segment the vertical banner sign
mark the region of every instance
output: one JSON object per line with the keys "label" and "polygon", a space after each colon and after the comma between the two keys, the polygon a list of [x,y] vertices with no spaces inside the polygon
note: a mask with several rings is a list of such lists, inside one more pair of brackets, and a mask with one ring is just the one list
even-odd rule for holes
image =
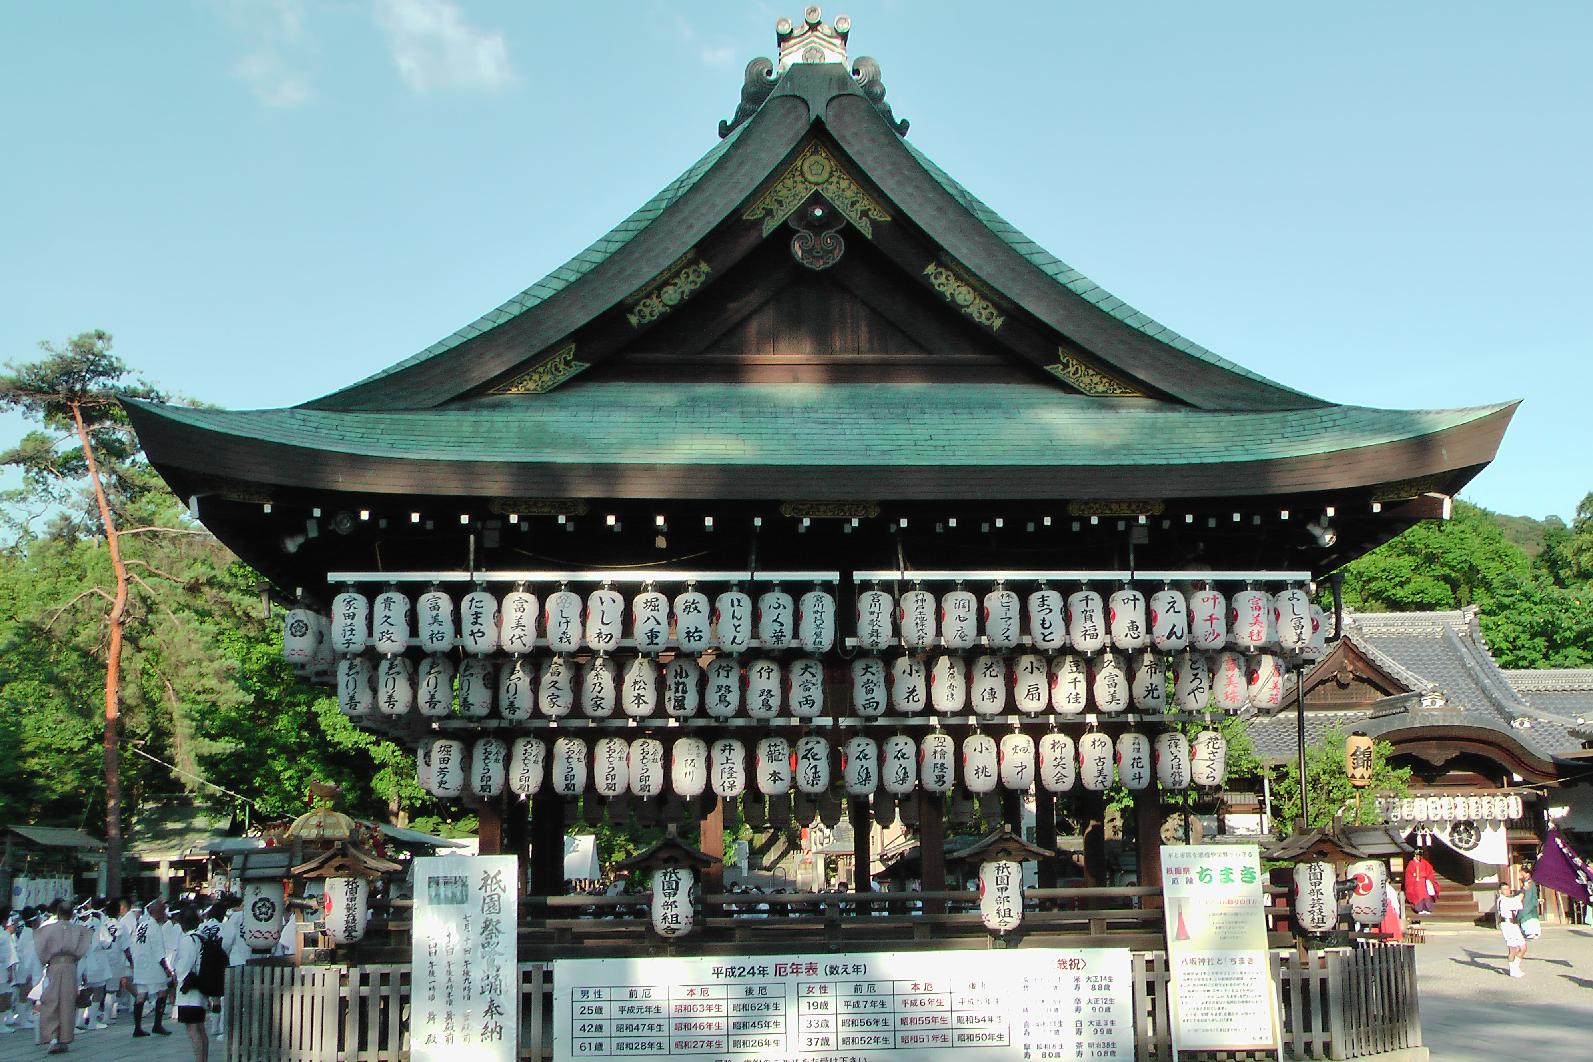
{"label": "vertical banner sign", "polygon": [[412,948],[411,1058],[416,1062],[467,1060],[474,1062],[512,1062],[518,1055],[519,988],[516,941],[518,882],[515,856],[449,856],[415,858]]}
{"label": "vertical banner sign", "polygon": [[1233,1050],[1280,1050],[1278,990],[1272,976],[1263,903],[1263,879],[1256,845],[1222,845],[1162,846],[1161,857],[1166,932],[1171,978],[1170,1013],[1174,1051]]}

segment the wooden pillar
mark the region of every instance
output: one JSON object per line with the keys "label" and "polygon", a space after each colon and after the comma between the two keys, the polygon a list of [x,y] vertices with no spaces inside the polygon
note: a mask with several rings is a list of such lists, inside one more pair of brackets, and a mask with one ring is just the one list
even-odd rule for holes
{"label": "wooden pillar", "polygon": [[724,802],[711,792],[705,792],[701,799],[712,804],[701,821],[700,832],[700,850],[717,861],[703,871],[703,892],[720,893],[724,887],[724,823],[725,807]]}
{"label": "wooden pillar", "polygon": [[[872,819],[869,801],[865,798],[849,798],[848,803],[848,815],[853,831],[853,892],[865,895],[871,891],[871,833]],[[871,913],[870,909],[865,907],[863,913]]]}
{"label": "wooden pillar", "polygon": [[[1134,794],[1134,815],[1139,885],[1160,887],[1162,883],[1160,854],[1162,821],[1164,816],[1158,789],[1153,784]],[[1140,904],[1144,907],[1162,907],[1161,897],[1143,897]]]}
{"label": "wooden pillar", "polygon": [[1107,885],[1106,843],[1104,825],[1105,803],[1104,794],[1085,791],[1078,796],[1082,825],[1084,876],[1086,885],[1093,887]]}
{"label": "wooden pillar", "polygon": [[[928,793],[920,789],[917,795],[919,802],[919,822],[918,835],[921,864],[922,889],[928,893],[946,890],[944,810],[944,799],[941,795]],[[926,914],[945,914],[945,902],[940,900],[924,900],[923,909]]]}
{"label": "wooden pillar", "polygon": [[[1041,848],[1054,852],[1057,840],[1055,816],[1055,794],[1041,786],[1037,786],[1035,791],[1036,823],[1034,843]],[[1037,864],[1038,888],[1057,888],[1059,877],[1056,855],[1041,858]]]}
{"label": "wooden pillar", "polygon": [[530,878],[530,892],[534,895],[561,895],[566,891],[563,874],[565,825],[564,800],[548,786],[532,798],[530,830],[531,855]]}
{"label": "wooden pillar", "polygon": [[495,798],[484,798],[475,808],[478,819],[478,855],[498,855],[504,853],[504,820],[503,807],[504,799],[501,795]]}
{"label": "wooden pillar", "polygon": [[530,838],[529,833],[530,803],[511,793],[506,793],[503,811],[503,853],[516,856],[517,880],[520,893],[524,894],[528,880],[529,870],[527,852]]}

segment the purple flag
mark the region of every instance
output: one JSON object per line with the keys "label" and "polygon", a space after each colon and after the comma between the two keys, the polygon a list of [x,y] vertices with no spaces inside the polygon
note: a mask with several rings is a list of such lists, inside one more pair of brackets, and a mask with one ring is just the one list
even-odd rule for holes
{"label": "purple flag", "polygon": [[1585,860],[1578,856],[1555,828],[1549,828],[1542,849],[1530,876],[1542,886],[1556,890],[1584,903],[1593,902],[1593,876]]}

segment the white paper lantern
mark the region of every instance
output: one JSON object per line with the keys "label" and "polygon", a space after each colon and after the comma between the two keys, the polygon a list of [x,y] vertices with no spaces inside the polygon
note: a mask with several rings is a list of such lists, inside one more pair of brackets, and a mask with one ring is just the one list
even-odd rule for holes
{"label": "white paper lantern", "polygon": [[1328,617],[1322,609],[1313,602],[1310,607],[1311,625],[1311,633],[1306,650],[1308,654],[1319,655],[1325,651],[1325,644],[1328,633],[1329,625]]}
{"label": "white paper lantern", "polygon": [[547,596],[545,603],[544,628],[548,645],[553,652],[561,654],[575,652],[580,646],[583,633],[582,599],[574,592],[563,588]]}
{"label": "white paper lantern", "polygon": [[858,592],[856,604],[856,635],[859,646],[866,651],[878,651],[890,643],[892,636],[892,606],[890,594],[877,589]]}
{"label": "white paper lantern", "polygon": [[760,658],[749,662],[746,671],[746,699],[747,712],[752,718],[767,719],[779,715],[782,705],[782,677],[780,664],[773,659]]}
{"label": "white paper lantern", "polygon": [[1130,731],[1120,735],[1116,742],[1116,765],[1118,776],[1127,789],[1136,791],[1146,789],[1154,775],[1152,747],[1150,740],[1145,734]]}
{"label": "white paper lantern", "polygon": [[722,592],[716,599],[713,620],[716,640],[721,650],[725,653],[734,655],[742,652],[748,647],[753,633],[752,602],[748,594],[737,590]]}
{"label": "white paper lantern", "polygon": [[735,660],[718,656],[706,666],[706,687],[704,701],[707,714],[716,718],[729,718],[735,715],[741,704],[741,669]]}
{"label": "white paper lantern", "polygon": [[1517,794],[1508,794],[1507,801],[1508,818],[1511,820],[1517,820],[1523,817],[1524,813],[1524,803],[1521,797]]}
{"label": "white paper lantern", "polygon": [[1051,704],[1054,712],[1065,715],[1075,715],[1083,713],[1088,705],[1089,679],[1087,666],[1084,658],[1070,654],[1054,657],[1051,666]]}
{"label": "white paper lantern", "polygon": [[884,789],[893,796],[901,797],[911,794],[917,786],[918,770],[918,748],[916,743],[909,735],[897,734],[886,738],[881,746],[881,779]]}
{"label": "white paper lantern", "polygon": [[1132,703],[1143,714],[1162,714],[1167,708],[1166,670],[1165,659],[1153,652],[1143,652],[1131,661],[1131,677],[1130,684]]}
{"label": "white paper lantern", "polygon": [[1163,790],[1180,791],[1188,788],[1191,780],[1191,753],[1189,744],[1184,735],[1174,730],[1157,735],[1154,741],[1154,760],[1157,783]]}
{"label": "white paper lantern", "polygon": [[420,714],[429,718],[441,718],[451,715],[453,708],[454,684],[454,665],[448,657],[434,655],[423,658],[418,668],[416,686],[416,703]]}
{"label": "white paper lantern", "polygon": [[1009,932],[1021,926],[1023,911],[1022,878],[1022,864],[1011,860],[986,860],[979,865],[979,887],[981,921],[990,932],[1000,934]]}
{"label": "white paper lantern", "polygon": [[536,672],[534,660],[526,655],[515,655],[500,665],[498,681],[498,708],[501,718],[512,721],[521,721],[531,718],[535,710]]}
{"label": "white paper lantern", "polygon": [[1475,795],[1469,795],[1465,798],[1466,804],[1466,818],[1475,820],[1482,818],[1481,804],[1481,800],[1479,796]]}
{"label": "white paper lantern", "polygon": [[1318,862],[1297,863],[1293,869],[1293,909],[1294,921],[1299,928],[1310,933],[1321,933],[1332,929],[1337,923],[1336,871],[1332,863]]}
{"label": "white paper lantern", "polygon": [[1010,649],[1019,645],[1022,603],[1018,593],[999,587],[985,594],[983,601],[983,617],[986,641],[991,649]]}
{"label": "white paper lantern", "polygon": [[829,744],[823,737],[808,734],[799,740],[796,747],[796,785],[799,792],[810,795],[822,793],[830,787],[831,758]]}
{"label": "white paper lantern", "polygon": [[[787,673],[787,704],[792,715],[805,718],[812,718],[821,715],[824,709],[824,690],[825,674],[823,664],[815,658],[803,657],[791,661]],[[879,711],[883,712],[883,681],[880,682]]]}
{"label": "white paper lantern", "polygon": [[252,880],[242,884],[240,911],[241,916],[240,937],[253,952],[262,954],[274,951],[280,939],[284,924],[285,889],[283,880]]}
{"label": "white paper lantern", "polygon": [[1403,822],[1416,822],[1421,821],[1416,814],[1415,800],[1411,799],[1402,799],[1400,803],[1399,820]]}
{"label": "white paper lantern", "polygon": [[411,605],[407,596],[397,590],[388,590],[376,598],[372,622],[372,635],[375,649],[379,654],[390,655],[405,652],[411,637],[410,629]]}
{"label": "white paper lantern", "polygon": [[497,599],[489,592],[479,589],[464,596],[459,604],[460,643],[465,652],[474,655],[485,655],[497,649],[499,642],[499,616]]}
{"label": "white paper lantern", "polygon": [[970,700],[973,710],[979,715],[995,715],[1001,713],[1006,707],[1007,679],[1004,659],[992,653],[975,657],[970,667]]}
{"label": "white paper lantern", "polygon": [[1133,588],[1124,588],[1112,593],[1108,603],[1109,628],[1114,647],[1121,650],[1135,650],[1150,646],[1150,635],[1145,596]]}
{"label": "white paper lantern", "polygon": [[[1447,794],[1437,798],[1437,805],[1436,818],[1442,821],[1451,821],[1455,818],[1453,798]],[[1433,800],[1429,797],[1429,811],[1432,812]]]}
{"label": "white paper lantern", "polygon": [[693,736],[675,739],[670,748],[670,788],[678,795],[685,798],[693,798],[702,794],[708,785],[709,752],[706,742]]}
{"label": "white paper lantern", "polygon": [[964,787],[971,793],[980,794],[992,792],[996,787],[999,779],[998,746],[994,739],[982,733],[974,733],[965,738],[962,747],[962,779]]}
{"label": "white paper lantern", "polygon": [[370,601],[364,594],[348,590],[335,596],[333,600],[331,617],[333,628],[332,644],[334,651],[340,654],[358,653],[364,650],[370,638]]}
{"label": "white paper lantern", "polygon": [[784,796],[790,792],[794,767],[793,753],[789,741],[779,737],[768,737],[759,740],[755,748],[756,767],[756,784],[760,793],[766,796]]}
{"label": "white paper lantern", "polygon": [[513,793],[521,797],[530,797],[539,792],[545,780],[547,761],[547,747],[542,740],[532,737],[515,738],[510,747],[507,784]]}
{"label": "white paper lantern", "polygon": [[456,643],[453,604],[446,592],[434,590],[422,594],[417,601],[416,608],[419,640],[422,650],[428,653],[441,653],[452,649]]}
{"label": "white paper lantern", "polygon": [[559,718],[569,714],[574,704],[574,666],[569,658],[561,655],[548,658],[543,663],[537,689],[537,704],[542,715],[552,718]]}
{"label": "white paper lantern", "polygon": [[598,652],[609,653],[617,648],[623,635],[623,623],[625,611],[624,598],[619,592],[609,589],[598,589],[589,593],[586,601],[584,631],[585,644]]}
{"label": "white paper lantern", "polygon": [[583,715],[592,718],[605,718],[613,714],[618,696],[618,675],[616,666],[611,658],[599,655],[592,658],[582,666],[579,699],[579,704]]}
{"label": "white paper lantern", "polygon": [[435,796],[445,799],[454,799],[462,795],[466,782],[467,769],[465,744],[462,740],[445,738],[432,741],[430,748],[429,773],[431,784],[430,792]]}
{"label": "white paper lantern", "polygon": [[919,589],[904,592],[898,601],[898,622],[901,634],[901,641],[904,648],[921,650],[932,646],[937,634],[937,601],[932,593]]}
{"label": "white paper lantern", "polygon": [[1198,733],[1191,743],[1191,779],[1194,785],[1204,788],[1216,788],[1221,786],[1226,778],[1226,766],[1227,748],[1226,741],[1220,733],[1214,730],[1205,730]]}
{"label": "white paper lantern", "polygon": [[976,644],[978,636],[977,626],[978,602],[974,594],[965,590],[958,589],[945,593],[941,599],[940,627],[944,646],[949,649],[966,649]]}
{"label": "white paper lantern", "polygon": [[889,680],[891,706],[896,712],[904,714],[916,714],[924,711],[928,704],[927,681],[927,670],[922,660],[911,656],[901,656],[892,661]]}
{"label": "white paper lantern", "polygon": [[284,660],[294,667],[303,668],[311,664],[317,642],[317,617],[310,609],[296,608],[287,612],[284,618],[283,639]]}
{"label": "white paper lantern", "polygon": [[1115,755],[1114,743],[1108,735],[1099,731],[1090,731],[1081,736],[1078,742],[1079,768],[1079,781],[1084,789],[1093,792],[1103,792],[1112,785],[1114,774],[1113,763]]}
{"label": "white paper lantern", "polygon": [[937,713],[950,714],[961,712],[967,707],[968,686],[966,665],[960,657],[942,655],[935,658],[930,667],[928,676],[931,704]]}
{"label": "white paper lantern", "polygon": [[688,656],[676,656],[666,668],[664,679],[664,708],[667,715],[678,718],[689,717],[697,713],[701,705],[701,692],[702,670],[696,660]]}
{"label": "white paper lantern", "polygon": [[477,657],[469,657],[458,667],[457,691],[460,714],[467,718],[484,718],[491,714],[493,703],[494,682],[490,662]]}
{"label": "white paper lantern", "polygon": [[622,705],[625,715],[634,718],[645,718],[652,715],[657,703],[658,669],[656,661],[651,656],[637,656],[626,665],[622,678]]}
{"label": "white paper lantern", "polygon": [[842,748],[842,771],[845,788],[848,795],[858,797],[871,795],[879,785],[879,747],[873,739],[862,736],[856,736],[849,739]]}
{"label": "white paper lantern", "polygon": [[605,737],[597,740],[593,746],[593,788],[599,797],[612,798],[628,792],[630,787],[630,745],[625,739],[616,737]]}
{"label": "white paper lantern", "polygon": [[501,604],[499,646],[503,652],[514,655],[524,655],[533,651],[537,633],[540,602],[536,595],[524,590],[514,590],[505,595]]}
{"label": "white paper lantern", "polygon": [[883,661],[876,657],[859,657],[850,665],[851,681],[851,705],[853,713],[862,717],[876,717],[884,714],[887,698],[887,686],[886,669]]}
{"label": "white paper lantern", "polygon": [[710,783],[714,793],[722,799],[738,798],[746,789],[745,747],[741,741],[729,738],[721,738],[712,742],[710,749]]}
{"label": "white paper lantern", "polygon": [[1186,648],[1189,643],[1189,615],[1188,606],[1183,594],[1168,587],[1151,594],[1149,600],[1151,643],[1160,652],[1174,652]]}
{"label": "white paper lantern", "polygon": [[1246,675],[1248,686],[1247,698],[1250,705],[1264,712],[1272,712],[1281,706],[1284,667],[1280,658],[1270,653],[1261,653],[1249,658]]}
{"label": "white paper lantern", "polygon": [[315,645],[311,655],[310,669],[317,674],[329,674],[335,667],[336,655],[332,647],[332,634],[330,618],[315,613],[314,617],[315,637]]}
{"label": "white paper lantern", "polygon": [[649,799],[657,797],[662,793],[665,777],[663,743],[655,738],[637,738],[630,743],[628,761],[628,779],[631,792],[640,798]]}
{"label": "white paper lantern", "polygon": [[497,738],[488,737],[477,740],[472,747],[469,785],[472,792],[479,797],[496,797],[503,793],[506,782],[506,771],[507,749],[505,743]]}
{"label": "white paper lantern", "polygon": [[1242,650],[1256,650],[1266,645],[1269,640],[1272,607],[1270,597],[1264,590],[1247,589],[1236,592],[1230,599],[1229,622],[1229,635],[1233,645]]}
{"label": "white paper lantern", "polygon": [[925,792],[942,795],[950,790],[955,780],[955,761],[956,749],[954,739],[944,732],[936,731],[922,737],[919,748],[919,760],[921,785]]}
{"label": "white paper lantern", "polygon": [[1222,649],[1227,643],[1228,626],[1227,621],[1227,603],[1223,595],[1217,590],[1209,588],[1195,591],[1189,596],[1190,644],[1192,648],[1203,651],[1214,651]]}
{"label": "white paper lantern", "polygon": [[1351,918],[1358,924],[1364,926],[1378,926],[1387,913],[1387,866],[1379,860],[1362,860],[1350,864],[1346,872],[1346,878],[1355,885],[1350,897]]}
{"label": "white paper lantern", "polygon": [[324,878],[323,906],[326,934],[336,945],[354,944],[364,937],[367,925],[369,885],[365,879],[351,876]]}
{"label": "white paper lantern", "polygon": [[757,638],[764,649],[782,649],[791,645],[795,637],[795,605],[790,595],[776,588],[762,594],[758,597],[756,612]]}
{"label": "white paper lantern", "polygon": [[1129,706],[1131,686],[1122,656],[1112,652],[1106,652],[1098,659],[1091,661],[1091,693],[1096,710],[1103,713],[1120,713]]}
{"label": "white paper lantern", "polygon": [[1099,593],[1089,590],[1082,590],[1069,595],[1067,607],[1068,617],[1068,639],[1073,648],[1081,652],[1092,653],[1105,648],[1110,631],[1104,602]]}
{"label": "white paper lantern", "polygon": [[1050,705],[1050,682],[1049,669],[1045,658],[1039,654],[1028,653],[1018,655],[1013,662],[1011,687],[1013,703],[1018,711],[1028,714],[1043,713]]}
{"label": "white paper lantern", "polygon": [[650,909],[653,928],[661,937],[674,938],[688,934],[694,926],[694,908],[693,903],[695,876],[691,868],[676,866],[659,867],[652,876]]}
{"label": "white paper lantern", "polygon": [[375,709],[375,694],[373,668],[369,660],[360,656],[350,656],[339,660],[337,667],[337,680],[339,707],[345,716],[362,717],[370,714]]}
{"label": "white paper lantern", "polygon": [[1289,588],[1274,596],[1272,602],[1272,620],[1279,647],[1286,653],[1303,651],[1309,646],[1312,635],[1311,602],[1308,594],[1301,588]]}
{"label": "white paper lantern", "polygon": [[1204,712],[1211,704],[1212,686],[1209,660],[1205,654],[1187,650],[1176,657],[1174,665],[1174,688],[1173,701],[1178,710],[1185,712]]}
{"label": "white paper lantern", "polygon": [[1001,785],[1006,789],[1027,792],[1032,786],[1036,776],[1036,751],[1033,739],[1025,733],[1015,732],[1004,735],[999,742],[998,761]]}
{"label": "white paper lantern", "polygon": [[1031,640],[1036,648],[1050,650],[1062,648],[1067,643],[1069,634],[1062,595],[1058,591],[1042,588],[1029,594],[1027,600],[1027,616]]}
{"label": "white paper lantern", "polygon": [[578,796],[585,790],[588,776],[587,744],[583,739],[572,737],[561,737],[555,741],[553,748],[552,784],[554,792],[565,797]]}
{"label": "white paper lantern", "polygon": [[669,642],[670,602],[666,595],[656,590],[645,590],[633,596],[631,610],[633,637],[638,651],[647,654],[655,654],[666,648]]}
{"label": "white paper lantern", "polygon": [[674,597],[673,608],[677,643],[683,654],[699,655],[708,648],[712,640],[712,627],[709,603],[706,595],[695,590],[687,590]]}
{"label": "white paper lantern", "polygon": [[1037,768],[1039,783],[1048,791],[1054,793],[1070,791],[1076,783],[1077,773],[1076,747],[1071,737],[1061,732],[1051,732],[1041,736],[1037,746]]}
{"label": "white paper lantern", "polygon": [[1430,822],[1437,818],[1435,814],[1430,814],[1428,800],[1424,797],[1417,797],[1412,800],[1413,807],[1411,821],[1422,822]]}
{"label": "white paper lantern", "polygon": [[825,591],[816,589],[804,594],[799,600],[797,617],[798,639],[803,649],[810,653],[819,654],[829,651],[835,644],[835,628],[836,606],[833,596]]}
{"label": "white paper lantern", "polygon": [[1499,804],[1499,799],[1491,795],[1485,795],[1481,798],[1482,806],[1482,818],[1489,820],[1499,820],[1503,818]]}
{"label": "white paper lantern", "polygon": [[406,658],[398,656],[381,657],[376,669],[376,707],[382,714],[393,717],[402,717],[410,712],[414,704],[414,678],[412,666]]}
{"label": "white paper lantern", "polygon": [[434,777],[432,755],[432,749],[436,739],[430,738],[423,738],[417,743],[416,756],[416,781],[418,786],[427,793],[433,793]]}
{"label": "white paper lantern", "polygon": [[1213,707],[1229,713],[1239,712],[1248,704],[1249,689],[1247,669],[1243,656],[1233,651],[1224,651],[1214,655],[1213,695],[1212,700]]}

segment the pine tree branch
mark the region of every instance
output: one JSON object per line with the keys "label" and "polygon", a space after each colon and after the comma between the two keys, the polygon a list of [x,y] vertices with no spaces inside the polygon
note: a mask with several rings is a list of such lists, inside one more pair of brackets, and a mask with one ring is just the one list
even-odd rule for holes
{"label": "pine tree branch", "polygon": [[197,536],[206,537],[210,535],[209,531],[178,528],[172,528],[157,526],[147,526],[122,530],[117,534],[124,536],[148,533]]}
{"label": "pine tree branch", "polygon": [[[157,576],[179,585],[184,585],[187,581],[156,567],[141,559],[135,558],[129,558],[124,562],[129,566],[136,565],[142,567]],[[144,584],[147,590],[149,585]]]}
{"label": "pine tree branch", "polygon": [[83,599],[92,595],[98,595],[106,601],[113,601],[111,594],[102,588],[96,586],[84,590],[63,604],[53,612],[44,626],[45,631],[49,631],[57,620],[67,611]]}

